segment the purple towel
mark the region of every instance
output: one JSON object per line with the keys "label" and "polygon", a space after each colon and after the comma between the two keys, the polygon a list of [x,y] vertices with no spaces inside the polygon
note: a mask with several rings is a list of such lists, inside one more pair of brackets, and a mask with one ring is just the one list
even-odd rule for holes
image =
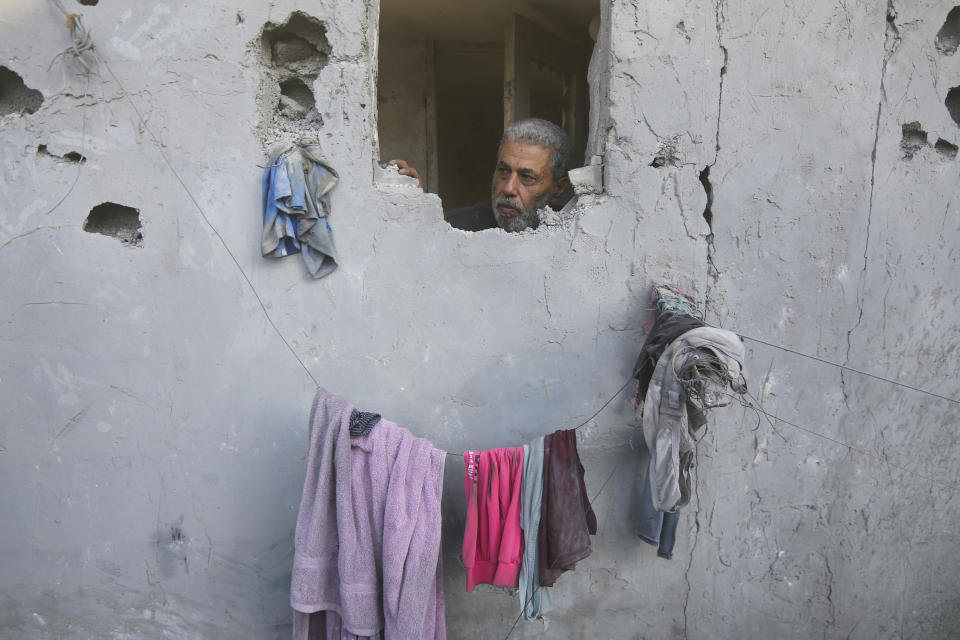
{"label": "purple towel", "polygon": [[306,475],[295,535],[295,552],[291,586],[295,640],[306,640],[317,633],[310,625],[327,622],[309,614],[322,611],[334,611],[342,623],[342,633],[360,636],[417,640],[446,638],[440,552],[440,504],[445,453],[387,420],[381,420],[367,436],[349,436],[349,422],[353,407],[334,394],[318,388],[311,417],[311,433]]}

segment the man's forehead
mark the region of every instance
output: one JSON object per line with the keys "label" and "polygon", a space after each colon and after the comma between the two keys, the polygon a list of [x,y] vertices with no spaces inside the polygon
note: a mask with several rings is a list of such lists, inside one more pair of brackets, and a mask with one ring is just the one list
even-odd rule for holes
{"label": "man's forehead", "polygon": [[508,164],[513,170],[528,169],[541,174],[549,165],[551,152],[549,148],[536,145],[517,140],[509,140],[504,143],[497,161]]}

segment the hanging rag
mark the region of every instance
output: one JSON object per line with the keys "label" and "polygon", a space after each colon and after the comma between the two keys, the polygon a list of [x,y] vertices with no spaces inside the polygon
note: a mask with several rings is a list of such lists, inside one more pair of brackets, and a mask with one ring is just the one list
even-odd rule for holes
{"label": "hanging rag", "polygon": [[647,477],[654,507],[658,511],[672,511],[689,502],[695,442],[688,418],[688,399],[692,399],[699,412],[721,404],[728,386],[738,393],[745,391],[743,371],[744,347],[738,336],[727,330],[710,327],[699,327],[686,332],[670,343],[659,358],[649,383],[643,405],[642,425],[645,442],[651,457]]}
{"label": "hanging rag", "polygon": [[597,521],[587,495],[584,479],[584,470],[577,451],[575,430],[560,430],[544,437],[544,458],[541,518],[538,535],[539,584],[546,587],[552,586],[564,571],[573,570],[577,562],[589,556],[592,551],[589,535],[595,535],[597,531]]}
{"label": "hanging rag", "polygon": [[522,504],[521,521],[524,537],[524,549],[519,578],[518,596],[522,607],[524,619],[530,621],[536,620],[552,609],[551,587],[539,587],[538,536],[541,513],[543,481],[544,437],[540,436],[528,444],[523,446]]}
{"label": "hanging rag", "polygon": [[291,143],[278,143],[270,150],[262,181],[263,203],[263,229],[261,239],[261,252],[264,257],[277,258],[300,252],[310,276],[317,278],[325,277],[336,268],[337,262],[332,230],[329,221],[330,210],[329,193],[338,183],[338,176],[329,164],[317,144],[298,146]]}
{"label": "hanging rag", "polygon": [[473,591],[476,585],[482,583],[513,588],[517,588],[524,547],[524,539],[521,527],[521,490],[523,466],[523,447],[511,447],[480,452],[468,451],[463,454],[465,465],[465,487],[467,510],[462,551],[462,561],[466,569],[467,591]]}
{"label": "hanging rag", "polygon": [[306,476],[295,530],[293,567],[291,579],[291,604],[294,610],[293,640],[309,640],[328,631],[338,637],[395,638],[399,640],[443,640],[446,636],[440,539],[441,525],[441,495],[445,454],[423,438],[416,438],[398,425],[382,418],[366,436],[351,436],[349,427],[354,408],[342,398],[318,388],[313,404]]}

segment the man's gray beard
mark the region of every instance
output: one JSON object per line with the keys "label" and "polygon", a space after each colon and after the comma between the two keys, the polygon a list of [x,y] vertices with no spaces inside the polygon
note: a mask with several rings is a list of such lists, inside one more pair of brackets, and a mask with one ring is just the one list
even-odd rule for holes
{"label": "man's gray beard", "polygon": [[[508,232],[518,232],[528,229],[536,229],[540,222],[538,211],[549,204],[552,197],[552,188],[529,210],[525,209],[519,200],[505,196],[500,198],[492,197],[491,202],[495,218],[498,226]],[[509,218],[502,215],[498,207],[502,204],[512,207],[521,212],[519,216]]]}

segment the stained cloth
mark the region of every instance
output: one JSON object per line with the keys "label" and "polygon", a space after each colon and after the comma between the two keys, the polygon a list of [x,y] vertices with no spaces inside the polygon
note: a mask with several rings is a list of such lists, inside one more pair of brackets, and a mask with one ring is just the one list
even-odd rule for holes
{"label": "stained cloth", "polygon": [[523,447],[523,457],[521,526],[524,534],[524,550],[519,577],[519,586],[518,593],[525,620],[536,620],[552,609],[551,587],[539,587],[538,538],[542,502],[544,437],[540,436]]}
{"label": "stained cloth", "polygon": [[645,397],[649,383],[659,358],[668,345],[685,332],[706,325],[702,320],[684,313],[673,311],[664,311],[657,314],[656,319],[646,338],[634,367],[633,376],[638,381],[637,388],[637,398],[642,401]]}
{"label": "stained cloth", "polygon": [[541,586],[553,586],[558,577],[565,571],[574,569],[576,563],[592,553],[590,536],[597,533],[597,521],[588,498],[584,480],[584,469],[578,455],[575,430],[560,430],[544,437],[544,457],[541,517],[538,535],[538,550],[539,582]]}
{"label": "stained cloth", "polygon": [[[442,480],[445,454],[425,439],[418,438],[389,420],[381,420],[367,436],[350,436],[349,429],[353,407],[342,398],[318,388],[311,413],[311,427],[306,476],[295,530],[291,598],[294,613],[293,638],[299,640],[318,637],[318,624],[326,626],[341,618],[340,635],[354,634],[363,637],[417,640],[446,638],[440,545]],[[334,612],[337,617],[310,615],[323,611]]]}
{"label": "stained cloth", "polygon": [[523,463],[523,447],[513,447],[482,451],[468,451],[464,453],[467,512],[462,552],[462,560],[466,570],[467,592],[472,591],[477,584],[483,583],[513,588],[517,587],[524,547],[523,534],[521,527],[521,494]]}
{"label": "stained cloth", "polygon": [[722,389],[730,385],[739,385],[743,377],[744,346],[738,336],[727,330],[710,327],[699,327],[686,332],[670,343],[660,356],[650,380],[643,405],[642,427],[645,441],[651,457],[647,475],[654,507],[658,511],[671,511],[689,502],[691,480],[690,471],[694,459],[695,442],[689,428],[687,388],[676,375],[689,358],[705,357],[720,363],[723,376],[716,370],[710,378],[704,377],[698,382]]}
{"label": "stained cloth", "polygon": [[338,266],[329,218],[330,212],[329,193],[337,185],[338,177],[317,145],[296,146],[290,143],[278,143],[270,151],[262,180],[263,206],[263,229],[261,239],[261,252],[264,257],[277,258],[300,252],[310,276],[320,278],[332,272]]}

